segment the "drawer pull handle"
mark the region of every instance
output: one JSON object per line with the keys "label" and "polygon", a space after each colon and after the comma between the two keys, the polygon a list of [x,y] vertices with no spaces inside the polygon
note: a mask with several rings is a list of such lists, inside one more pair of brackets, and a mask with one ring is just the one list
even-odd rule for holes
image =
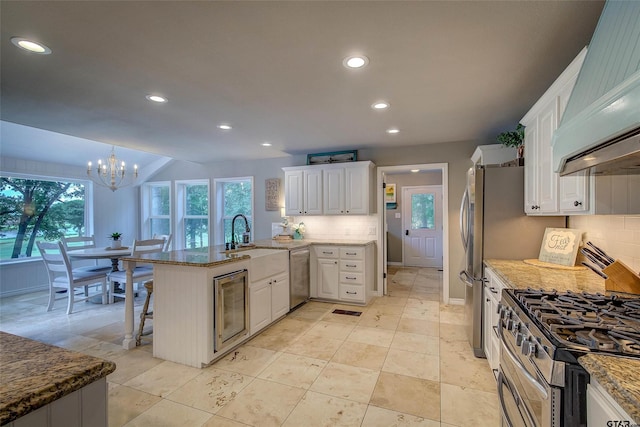
{"label": "drawer pull handle", "polygon": [[356,265],[354,265],[346,264],[346,267],[349,267],[354,268],[358,266]]}
{"label": "drawer pull handle", "polygon": [[358,293],[356,292],[352,292],[346,291],[347,295],[348,294],[356,295]]}
{"label": "drawer pull handle", "polygon": [[354,256],[358,254],[356,253],[352,253],[346,252],[346,255]]}
{"label": "drawer pull handle", "polygon": [[334,253],[330,251],[324,251],[321,253],[331,255]]}
{"label": "drawer pull handle", "polygon": [[498,292],[496,288],[494,287],[489,287],[489,289],[492,293],[497,294]]}
{"label": "drawer pull handle", "polygon": [[351,280],[356,280],[356,277],[352,277],[346,276],[346,279]]}

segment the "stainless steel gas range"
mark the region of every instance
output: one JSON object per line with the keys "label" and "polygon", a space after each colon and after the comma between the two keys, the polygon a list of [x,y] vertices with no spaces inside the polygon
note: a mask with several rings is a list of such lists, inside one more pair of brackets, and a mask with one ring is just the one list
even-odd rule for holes
{"label": "stainless steel gas range", "polygon": [[528,289],[504,289],[502,296],[498,329],[501,340],[500,370],[498,380],[498,392],[502,411],[503,425],[518,427],[586,426],[586,386],[589,381],[588,373],[578,364],[577,359],[588,352],[604,352],[609,354],[640,357],[640,298],[627,298],[597,294],[548,291]]}

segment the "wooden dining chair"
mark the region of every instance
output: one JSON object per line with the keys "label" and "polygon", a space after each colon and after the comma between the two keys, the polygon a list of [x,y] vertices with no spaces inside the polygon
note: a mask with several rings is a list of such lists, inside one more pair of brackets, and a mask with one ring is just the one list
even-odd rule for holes
{"label": "wooden dining chair", "polygon": [[[152,253],[163,252],[165,247],[165,239],[151,239],[147,240],[134,240],[132,248],[132,256],[135,257],[147,253]],[[134,285],[148,281],[153,279],[153,268],[152,264],[140,264],[138,262],[133,272],[133,283]],[[109,289],[113,290],[113,282],[126,283],[127,277],[126,270],[110,272],[108,276]],[[109,302],[113,304],[114,298],[114,292],[109,292]],[[125,294],[117,294],[117,297],[124,298]]]}
{"label": "wooden dining chair", "polygon": [[[96,246],[95,239],[93,235],[89,236],[62,237],[62,242],[67,252],[75,250],[95,248]],[[72,260],[73,269],[80,271],[95,272],[102,272],[107,273],[112,270],[112,266],[102,265],[99,264],[98,259],[93,260],[93,265],[85,265],[79,266],[78,264],[82,263],[86,264],[87,260],[80,260],[75,262]]]}
{"label": "wooden dining chair", "polygon": [[55,301],[56,291],[62,289],[66,290],[68,300],[67,315],[72,313],[74,303],[88,299],[89,295],[76,299],[75,288],[83,287],[87,289],[92,286],[101,286],[102,304],[107,304],[107,276],[105,272],[95,272],[74,270],[72,266],[64,246],[61,242],[57,242],[36,242],[39,250],[48,272],[49,284],[49,300],[47,311],[52,311]]}
{"label": "wooden dining chair", "polygon": [[172,234],[154,234],[151,239],[165,239],[165,246],[164,251],[169,251],[172,240]]}

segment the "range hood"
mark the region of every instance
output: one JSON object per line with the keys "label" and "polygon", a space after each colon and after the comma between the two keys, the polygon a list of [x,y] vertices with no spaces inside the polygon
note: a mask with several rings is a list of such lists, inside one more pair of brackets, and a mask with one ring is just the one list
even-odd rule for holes
{"label": "range hood", "polygon": [[552,144],[554,170],[564,176],[590,167],[593,173],[615,175],[640,174],[640,1],[630,0],[609,0],[605,5],[559,127],[554,134]]}

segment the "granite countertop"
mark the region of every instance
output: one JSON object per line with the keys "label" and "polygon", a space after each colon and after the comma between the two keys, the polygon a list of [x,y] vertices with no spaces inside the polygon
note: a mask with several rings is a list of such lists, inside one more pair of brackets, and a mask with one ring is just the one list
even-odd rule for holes
{"label": "granite countertop", "polygon": [[632,418],[635,423],[640,425],[640,360],[622,357],[609,356],[600,354],[592,354],[590,353],[578,359],[579,362],[587,371],[612,397]]}
{"label": "granite countertop", "polygon": [[325,240],[315,239],[293,240],[287,241],[266,239],[254,242],[252,246],[242,247],[233,251],[227,251],[223,245],[184,250],[179,250],[164,252],[145,254],[135,257],[123,257],[122,259],[126,261],[135,261],[149,263],[165,264],[200,267],[213,267],[224,264],[247,260],[251,258],[250,252],[245,252],[255,249],[289,250],[309,246],[314,244],[348,246],[358,246],[374,244],[376,240]]}
{"label": "granite countertop", "polygon": [[35,341],[0,331],[0,425],[4,425],[12,421],[102,378],[115,371],[116,366],[113,362]]}
{"label": "granite countertop", "polygon": [[580,270],[569,270],[540,267],[527,264],[519,260],[503,260],[489,259],[484,261],[485,265],[493,269],[496,273],[505,283],[509,287],[519,289],[524,289],[528,288],[549,290],[582,292],[606,294],[604,280],[595,273],[588,269]]}

